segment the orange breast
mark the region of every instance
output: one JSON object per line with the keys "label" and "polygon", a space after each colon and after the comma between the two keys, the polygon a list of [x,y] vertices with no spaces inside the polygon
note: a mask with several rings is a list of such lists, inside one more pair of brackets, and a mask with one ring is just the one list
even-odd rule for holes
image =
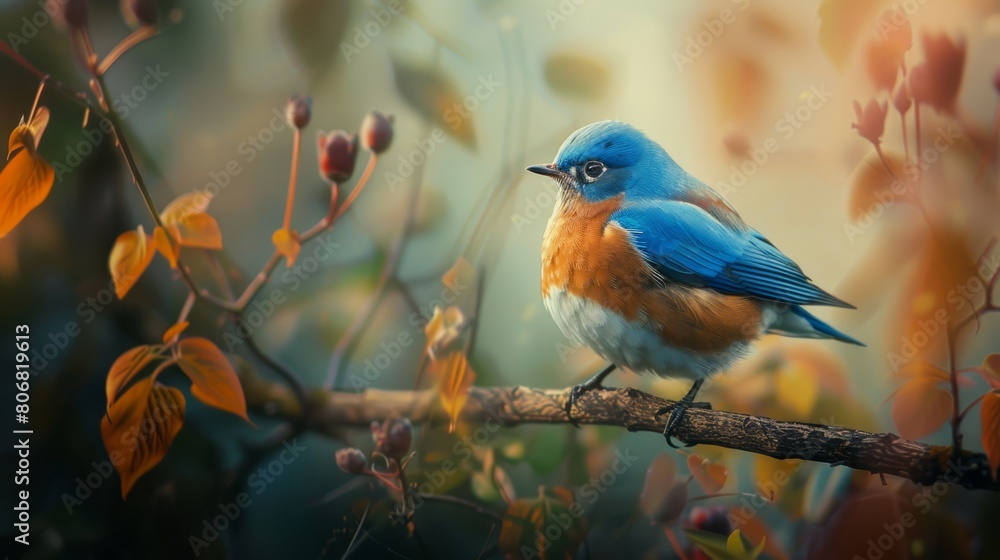
{"label": "orange breast", "polygon": [[761,311],[759,304],[751,298],[721,294],[713,290],[688,287],[662,279],[645,261],[631,243],[628,232],[615,224],[608,225],[608,218],[622,205],[622,195],[600,202],[590,203],[578,195],[563,193],[566,198],[558,205],[545,233],[542,249],[542,294],[544,298],[553,289],[562,290],[597,303],[631,321],[642,321],[658,333],[664,342],[673,346],[701,352],[723,352],[735,343],[754,339],[760,335]]}

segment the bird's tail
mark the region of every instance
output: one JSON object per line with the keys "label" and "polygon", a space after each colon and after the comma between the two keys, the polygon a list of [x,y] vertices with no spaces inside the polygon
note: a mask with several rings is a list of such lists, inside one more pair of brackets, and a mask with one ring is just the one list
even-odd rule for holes
{"label": "bird's tail", "polygon": [[777,320],[769,328],[767,332],[795,338],[811,338],[832,339],[851,344],[865,346],[865,344],[835,329],[814,316],[798,305],[791,305],[787,309],[780,311]]}

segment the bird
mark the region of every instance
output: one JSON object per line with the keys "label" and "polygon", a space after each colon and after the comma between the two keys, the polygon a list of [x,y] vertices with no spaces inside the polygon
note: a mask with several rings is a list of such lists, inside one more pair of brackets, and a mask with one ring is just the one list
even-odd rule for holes
{"label": "bird", "polygon": [[632,125],[618,121],[601,121],[582,127],[566,138],[552,163],[527,167],[527,171],[553,179],[559,184],[555,206],[544,233],[541,248],[541,289],[545,307],[566,337],[591,349],[610,363],[602,371],[572,389],[564,411],[575,425],[571,409],[586,392],[602,387],[604,379],[617,367],[662,377],[693,381],[692,387],[680,401],[657,412],[657,416],[671,411],[663,433],[668,445],[678,447],[671,438],[688,408],[710,408],[710,403],[694,402],[704,380],[723,372],[749,353],[755,341],[767,333],[800,338],[828,339],[865,346],[806,311],[803,306],[855,307],[815,285],[797,264],[758,231],[748,225],[728,202],[713,189],[684,170],[660,145]]}

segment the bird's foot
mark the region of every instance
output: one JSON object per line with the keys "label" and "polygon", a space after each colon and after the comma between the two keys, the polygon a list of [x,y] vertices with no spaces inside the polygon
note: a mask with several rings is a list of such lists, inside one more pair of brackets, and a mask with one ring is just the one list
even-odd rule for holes
{"label": "bird's foot", "polygon": [[[670,414],[663,432],[667,445],[676,449],[680,447],[673,442],[672,437],[686,412],[690,408],[707,409],[711,409],[711,404],[707,402],[695,402],[691,399],[684,398],[673,405],[659,409],[655,414],[656,418],[669,411]],[[685,444],[685,447],[690,447],[695,444]]]}
{"label": "bird's foot", "polygon": [[573,387],[567,400],[564,410],[571,424],[576,428],[580,428],[579,424],[575,419],[572,413],[572,408],[584,394],[594,389],[603,388],[603,380],[614,370],[615,366],[611,364],[599,373],[586,381]]}

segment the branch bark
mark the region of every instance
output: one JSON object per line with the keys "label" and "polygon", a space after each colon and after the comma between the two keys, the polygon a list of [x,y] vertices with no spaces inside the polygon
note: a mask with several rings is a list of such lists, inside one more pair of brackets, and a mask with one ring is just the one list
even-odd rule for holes
{"label": "branch bark", "polygon": [[[968,488],[1000,491],[1000,485],[992,476],[985,454],[964,452],[953,458],[949,446],[935,446],[905,439],[890,433],[873,433],[849,428],[775,420],[770,418],[715,410],[689,409],[678,426],[676,437],[689,444],[714,445],[781,459],[801,459],[905,478],[923,486],[943,482]],[[448,419],[433,390],[413,391],[390,391],[369,389],[359,393],[319,390],[312,392],[313,413],[307,424],[313,430],[330,435],[338,434],[340,428],[369,426],[394,414],[406,417],[415,422],[447,425]],[[563,410],[571,389],[540,389],[520,387],[473,387],[461,417],[467,424],[480,424],[492,431],[521,424],[568,424],[569,420]],[[581,424],[619,426],[634,432],[662,433],[669,413],[656,415],[676,403],[630,388],[601,388],[583,394],[574,410],[574,419]],[[267,403],[272,413],[281,415],[298,413],[297,407],[285,408],[287,388],[278,383],[246,383],[249,404]]]}

